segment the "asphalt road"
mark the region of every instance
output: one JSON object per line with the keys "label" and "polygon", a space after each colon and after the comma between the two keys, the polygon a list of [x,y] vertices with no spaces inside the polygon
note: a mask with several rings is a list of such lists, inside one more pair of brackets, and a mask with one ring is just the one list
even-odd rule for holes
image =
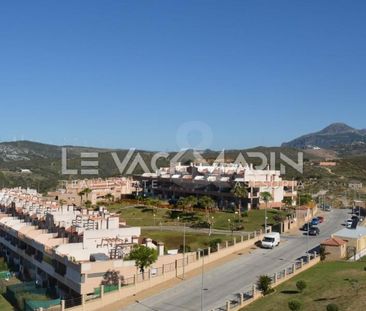
{"label": "asphalt road", "polygon": [[272,274],[281,270],[289,266],[295,260],[303,256],[308,248],[312,249],[318,246],[320,242],[341,228],[343,223],[348,217],[349,210],[334,210],[325,214],[325,222],[319,225],[320,231],[320,235],[316,237],[309,237],[301,234],[294,236],[281,235],[281,244],[273,250],[256,249],[248,255],[243,255],[218,267],[204,273],[204,290],[201,291],[202,284],[202,274],[182,282],[171,288],[163,291],[156,295],[135,303],[120,310],[127,311],[196,311],[201,310],[201,292],[203,293],[203,310],[217,310],[224,305],[226,300],[233,299],[237,293],[251,286],[251,284],[255,283],[259,275],[266,274]]}

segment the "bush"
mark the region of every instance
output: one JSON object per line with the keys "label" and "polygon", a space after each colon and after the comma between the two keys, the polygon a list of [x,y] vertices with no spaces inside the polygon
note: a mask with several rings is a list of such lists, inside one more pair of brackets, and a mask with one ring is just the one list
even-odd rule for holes
{"label": "bush", "polygon": [[335,304],[328,304],[326,308],[327,311],[338,311],[339,309],[337,305]]}
{"label": "bush", "polygon": [[261,291],[264,296],[272,292],[271,284],[272,282],[271,278],[265,275],[261,275],[263,276],[259,276],[259,278],[257,282],[257,286],[260,291]]}
{"label": "bush", "polygon": [[217,239],[210,240],[208,244],[208,245],[211,249],[212,252],[216,252],[217,250],[217,244],[221,244],[222,243],[222,239],[220,238],[215,238]]}
{"label": "bush", "polygon": [[[190,245],[185,245],[185,250],[186,254],[187,252],[191,252],[191,248]],[[178,253],[183,253],[184,246],[182,245],[180,245],[178,251]]]}
{"label": "bush", "polygon": [[296,300],[291,300],[288,302],[288,306],[291,311],[296,311],[300,310],[302,305],[300,301]]}
{"label": "bush", "polygon": [[299,280],[296,284],[297,289],[301,292],[307,287],[307,285],[305,281],[301,280]]}

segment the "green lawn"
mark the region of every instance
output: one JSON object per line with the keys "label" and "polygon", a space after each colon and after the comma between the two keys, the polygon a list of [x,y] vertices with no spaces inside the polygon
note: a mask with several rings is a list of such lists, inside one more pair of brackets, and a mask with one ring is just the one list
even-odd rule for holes
{"label": "green lawn", "polygon": [[[248,217],[242,217],[244,229],[244,231],[253,231],[258,230],[264,227],[264,220],[265,210],[252,210],[247,213]],[[213,214],[214,220],[214,229],[224,229],[228,230],[230,228],[230,224],[233,223],[239,219],[238,215],[234,213],[224,212],[218,212]],[[268,209],[267,212],[268,224],[274,224],[275,222],[273,218],[274,216],[279,214],[285,216],[286,212]],[[227,220],[230,219],[230,222]]]}
{"label": "green lawn", "polygon": [[[135,226],[149,226],[170,225],[170,226],[179,224],[178,220],[169,217],[169,208],[155,208],[143,206],[127,207],[115,204],[108,207],[110,211],[116,212],[120,215],[121,219],[126,221],[128,225]],[[180,216],[181,220],[184,218],[187,224],[190,225],[200,220],[202,221],[213,218],[213,228],[227,230],[231,230],[231,224],[235,224],[239,220],[239,216],[237,214],[228,212],[218,212],[212,213],[208,216],[202,211],[196,210],[190,215]],[[252,210],[247,213],[247,217],[241,217],[244,231],[254,231],[263,228],[264,220],[264,210]],[[276,214],[286,215],[286,212],[269,209],[267,214],[268,218],[268,224],[276,223],[273,218]]]}
{"label": "green lawn", "polygon": [[[292,299],[296,299],[302,302],[302,310],[321,311],[326,310],[326,306],[331,303],[337,304],[340,310],[365,310],[366,298],[366,271],[363,270],[366,266],[366,262],[357,262],[353,263],[347,262],[331,262],[327,263],[321,263],[297,276],[281,285],[275,288],[275,293],[263,298],[243,309],[243,311],[288,311],[288,301]],[[296,282],[303,279],[307,284],[307,288],[300,294],[296,289]]]}
{"label": "green lawn", "polygon": [[[142,229],[142,236],[149,237],[156,241],[164,242],[166,249],[177,249],[181,245],[183,245],[183,232],[168,231],[150,230],[146,230]],[[186,245],[190,246],[192,251],[203,247],[207,247],[210,240],[218,239],[218,238],[222,240],[223,243],[226,240],[233,240],[232,235],[211,235],[209,238],[208,234],[200,234],[196,233],[186,232]]]}

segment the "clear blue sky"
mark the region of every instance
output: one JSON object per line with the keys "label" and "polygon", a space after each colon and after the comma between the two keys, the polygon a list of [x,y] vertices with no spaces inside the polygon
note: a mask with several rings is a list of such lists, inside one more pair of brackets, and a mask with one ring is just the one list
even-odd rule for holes
{"label": "clear blue sky", "polygon": [[[216,0],[102,1],[30,1],[1,1],[0,6],[0,90],[1,124],[0,140],[27,139],[49,143],[91,145],[106,147],[133,147],[157,150],[177,149],[176,133],[183,123],[197,121],[208,126],[212,133],[211,149],[248,147],[260,145],[276,145],[305,133],[318,130],[335,121],[341,121],[358,128],[366,128],[366,1],[315,0],[311,1],[244,1]],[[188,135],[193,146],[198,140],[194,131]]]}

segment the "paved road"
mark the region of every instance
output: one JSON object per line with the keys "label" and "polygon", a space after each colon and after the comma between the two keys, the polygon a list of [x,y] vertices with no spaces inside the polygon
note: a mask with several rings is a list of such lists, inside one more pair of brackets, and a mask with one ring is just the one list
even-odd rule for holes
{"label": "paved road", "polygon": [[[342,227],[342,224],[348,217],[349,210],[335,210],[325,214],[326,221],[319,225],[321,232],[320,236],[316,237],[309,237],[301,235],[295,236],[283,236],[281,242],[280,246],[272,250],[255,249],[250,255],[238,255],[238,258],[209,271],[204,274],[203,310],[212,310],[223,306],[226,300],[232,299],[240,290],[248,288],[251,284],[255,283],[258,276],[264,274],[272,274],[281,270],[288,266],[295,260],[303,256],[307,249],[308,243],[310,249],[315,248],[323,240]],[[122,309],[125,311],[173,311],[171,310],[194,311],[201,310],[201,275],[198,275],[156,295]]]}

